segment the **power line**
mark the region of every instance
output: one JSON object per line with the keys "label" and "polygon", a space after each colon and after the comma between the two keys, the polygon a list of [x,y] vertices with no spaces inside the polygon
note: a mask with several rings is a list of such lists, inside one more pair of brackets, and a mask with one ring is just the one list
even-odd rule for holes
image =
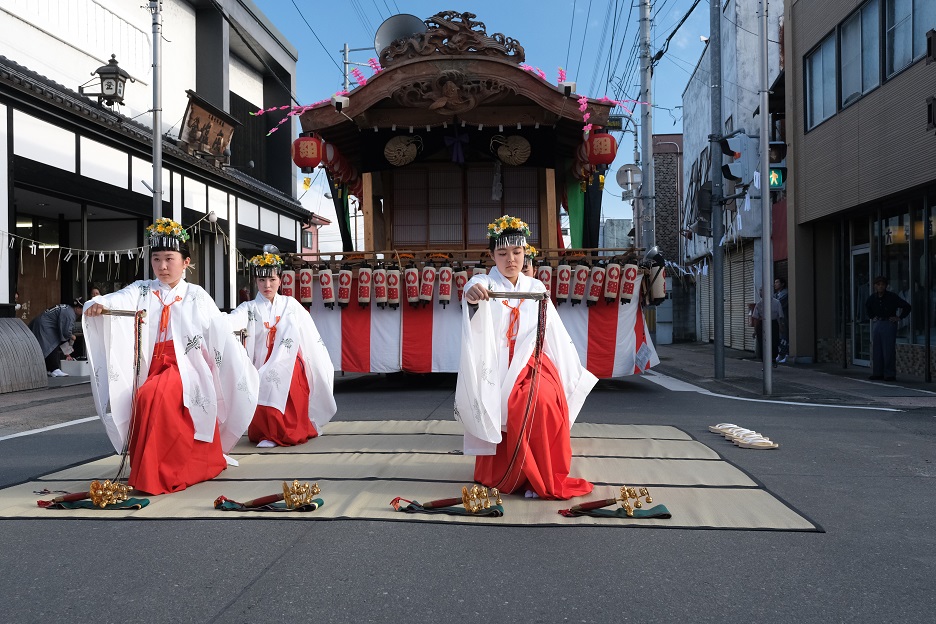
{"label": "power line", "polygon": [[385,19],[381,10],[377,3],[377,0],[372,0],[372,4],[373,4],[382,22]]}
{"label": "power line", "polygon": [[330,53],[302,13],[302,12],[294,0],[290,0],[296,9],[300,17],[307,26],[326,54],[340,72],[343,77],[344,75],[344,71],[333,58]]}
{"label": "power line", "polygon": [[585,28],[583,33],[582,48],[580,49],[580,53],[575,75],[577,77],[579,76],[583,52],[584,52],[585,42],[587,39],[587,34],[589,23],[591,4],[592,6],[592,0],[589,0],[589,4],[586,17]]}
{"label": "power line", "polygon": [[666,52],[672,39],[694,10],[701,0],[695,0],[693,4],[680,20],[675,27],[667,37],[664,44],[663,48],[656,53],[651,60],[651,68]]}
{"label": "power line", "polygon": [[600,78],[600,72],[603,48],[607,39],[608,27],[614,23],[610,15],[612,8],[611,0],[609,0],[607,7],[600,38],[595,55],[595,62],[592,71],[588,93],[596,96],[595,87],[597,82]]}
{"label": "power line", "polygon": [[569,39],[567,47],[567,53],[565,62],[565,66],[568,70],[569,57],[570,53],[573,30],[574,26],[575,12],[577,0],[573,0],[572,18],[570,21],[570,26]]}
{"label": "power line", "polygon": [[290,87],[285,84],[256,50],[237,26],[230,18],[219,4],[217,0],[211,0],[212,5],[235,32],[246,46],[266,69],[269,73],[289,95],[291,101],[298,105],[300,104]]}

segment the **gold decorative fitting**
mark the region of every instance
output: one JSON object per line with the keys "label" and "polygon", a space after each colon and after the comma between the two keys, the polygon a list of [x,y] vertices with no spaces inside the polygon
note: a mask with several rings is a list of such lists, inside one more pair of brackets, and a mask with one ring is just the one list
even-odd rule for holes
{"label": "gold decorative fitting", "polygon": [[473,484],[470,489],[466,485],[462,489],[462,501],[466,510],[474,514],[491,507],[492,499],[495,505],[501,505],[502,501],[498,488],[492,488],[489,492],[488,488]]}
{"label": "gold decorative fitting", "polygon": [[288,509],[295,509],[312,503],[314,496],[320,493],[320,489],[317,483],[301,483],[297,480],[294,480],[291,485],[287,482],[283,482],[283,499]]}
{"label": "gold decorative fitting", "polygon": [[123,502],[129,499],[130,486],[116,481],[113,482],[109,480],[101,481],[95,480],[90,484],[89,491],[92,502],[97,507],[104,508],[108,505]]}
{"label": "gold decorative fitting", "polygon": [[[640,499],[641,495],[647,504],[652,503],[652,498],[647,487],[643,487],[637,488],[624,485],[620,489],[620,495],[619,499],[628,516],[632,517],[634,513],[634,509],[639,509],[643,507]],[[632,505],[629,499],[635,499]]]}
{"label": "gold decorative fitting", "polygon": [[391,138],[387,143],[384,149],[384,155],[388,162],[396,166],[403,166],[412,162],[423,148],[423,142],[420,136],[415,136],[411,137],[402,135]]}
{"label": "gold decorative fitting", "polygon": [[[521,165],[527,161],[531,154],[531,147],[529,141],[524,137],[517,135],[513,135],[506,137],[499,135],[495,135],[491,140],[490,147],[491,151],[496,153],[499,159],[507,165],[516,166]],[[499,146],[495,150],[495,145]]]}

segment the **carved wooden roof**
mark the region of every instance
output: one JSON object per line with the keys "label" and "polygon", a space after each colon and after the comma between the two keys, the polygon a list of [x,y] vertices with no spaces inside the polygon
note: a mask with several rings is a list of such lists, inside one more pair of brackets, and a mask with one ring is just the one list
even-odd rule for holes
{"label": "carved wooden roof", "polygon": [[426,20],[427,31],[394,41],[380,52],[379,59],[382,67],[387,68],[398,61],[435,55],[459,55],[473,53],[496,57],[508,58],[520,64],[526,59],[523,47],[515,40],[498,32],[488,37],[484,22],[475,21],[476,14],[465,12],[445,11]]}
{"label": "carved wooden roof", "polygon": [[[303,132],[315,132],[338,147],[342,154],[361,166],[363,149],[370,149],[373,142],[363,138],[364,134],[395,132],[405,133],[435,131],[454,126],[470,131],[495,128],[536,128],[538,133],[548,135],[558,157],[572,156],[582,141],[583,113],[579,108],[578,95],[565,96],[559,87],[520,67],[525,54],[519,43],[499,33],[489,37],[484,32],[484,24],[473,20],[475,16],[469,13],[443,12],[425,21],[431,28],[425,33],[395,42],[383,50],[380,58],[384,69],[348,94],[349,101],[340,114],[329,104],[322,104],[299,116]],[[609,101],[588,100],[586,112],[590,113],[589,123],[604,125],[614,104]]]}

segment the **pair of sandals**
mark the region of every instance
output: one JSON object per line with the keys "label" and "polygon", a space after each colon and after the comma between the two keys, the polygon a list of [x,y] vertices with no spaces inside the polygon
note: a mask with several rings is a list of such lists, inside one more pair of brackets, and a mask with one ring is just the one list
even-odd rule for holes
{"label": "pair of sandals", "polygon": [[717,425],[708,427],[711,432],[722,435],[727,439],[741,448],[767,450],[779,448],[779,444],[772,441],[768,438],[755,431],[741,427],[731,423],[722,423]]}

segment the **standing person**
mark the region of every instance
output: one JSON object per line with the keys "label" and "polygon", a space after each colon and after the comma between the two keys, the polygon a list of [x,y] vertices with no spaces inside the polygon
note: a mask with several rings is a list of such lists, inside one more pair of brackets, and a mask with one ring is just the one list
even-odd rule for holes
{"label": "standing person", "polygon": [[38,341],[44,357],[48,375],[52,377],[63,377],[69,375],[61,370],[61,360],[71,354],[73,350],[72,345],[76,339],[73,330],[76,320],[81,317],[84,303],[82,299],[78,298],[70,304],[60,304],[46,310],[30,323],[30,328]]}
{"label": "standing person", "polygon": [[865,308],[872,325],[872,375],[868,378],[874,380],[896,381],[896,341],[898,322],[910,315],[912,305],[888,289],[888,278],[879,275],[873,282],[874,291],[867,299]]}
{"label": "standing person", "polygon": [[[99,296],[85,305],[84,332],[94,378],[92,388],[95,405],[116,451],[128,448],[131,469],[127,483],[140,491],[155,495],[179,491],[217,476],[228,464],[226,455],[247,428],[255,408],[258,387],[257,374],[231,330],[227,315],[221,313],[210,295],[199,286],[185,282],[184,274],[191,261],[187,243],[189,235],[179,224],[164,217],[146,229],[154,279],[137,281],[114,293]],[[146,311],[146,315],[138,337],[134,333],[135,319],[103,316],[105,310]],[[135,365],[135,351],[140,357]]]}
{"label": "standing person", "polygon": [[523,265],[522,274],[528,277],[535,277],[535,272],[534,263],[537,252],[536,248],[531,245],[526,245],[524,251],[524,263]]}
{"label": "standing person", "polygon": [[774,298],[779,301],[782,312],[782,315],[779,321],[780,329],[779,328],[780,343],[776,360],[779,363],[785,363],[789,352],[789,331],[788,292],[786,279],[778,276],[774,281]]}
{"label": "standing person", "polygon": [[288,446],[301,444],[318,435],[337,410],[333,394],[334,369],[326,349],[309,312],[294,298],[278,294],[283,264],[275,246],[266,246],[263,254],[252,257],[250,263],[259,293],[253,301],[243,303],[231,313],[231,323],[235,330],[247,329],[246,347],[249,358],[258,371],[261,382],[256,410],[248,430],[248,438],[259,447]]}
{"label": "standing person", "polygon": [[[783,317],[783,312],[780,301],[776,297],[772,295],[771,316],[771,352],[772,366],[776,369],[779,358],[780,334],[780,324]],[[755,306],[753,313],[753,318],[760,321],[760,332],[764,332],[763,292],[762,288],[758,290],[759,298]],[[762,340],[763,334],[758,332],[758,339]]]}
{"label": "standing person", "polygon": [[540,281],[521,274],[528,227],[523,221],[505,215],[488,226],[489,247],[496,265],[488,275],[478,274],[465,285],[465,298],[470,305],[464,308],[461,357],[456,389],[455,414],[465,427],[465,454],[476,455],[474,480],[507,493],[526,490],[528,495],[549,499],[565,499],[590,493],[594,486],[586,480],[569,477],[571,462],[570,429],[597,378],[583,367],[570,338],[551,302],[547,298],[543,350],[539,362],[534,352],[539,326],[539,301],[525,299],[491,299],[488,291],[545,293],[546,289]]}

